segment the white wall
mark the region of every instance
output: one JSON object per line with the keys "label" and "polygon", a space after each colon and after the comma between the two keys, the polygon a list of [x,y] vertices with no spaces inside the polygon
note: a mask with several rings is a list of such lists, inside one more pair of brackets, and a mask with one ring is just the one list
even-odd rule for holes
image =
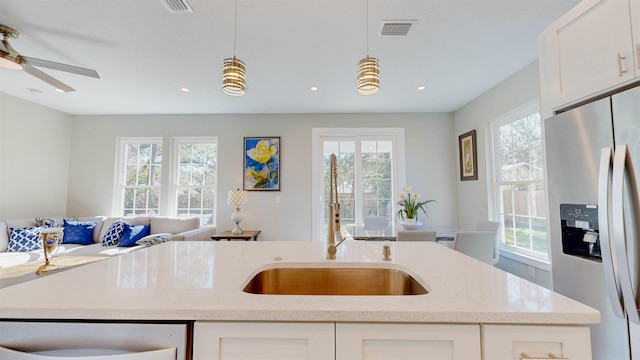
{"label": "white wall", "polygon": [[0,219],[13,218],[29,218],[39,216],[50,216],[65,215],[66,209],[68,176],[72,119],[70,115],[23,100],[0,92]]}
{"label": "white wall", "polygon": [[[534,62],[525,68],[454,113],[455,123],[455,139],[457,143],[457,136],[471,130],[476,129],[478,156],[478,171],[479,175],[477,181],[458,181],[457,187],[458,199],[458,216],[460,228],[474,228],[477,221],[489,218],[488,177],[487,169],[489,152],[488,145],[488,124],[497,117],[529,102],[538,100],[540,96],[539,75],[538,62]],[[551,277],[549,272],[536,268],[531,268],[527,265],[502,256],[497,267],[550,288],[551,284]],[[456,146],[456,159],[459,151]],[[529,272],[533,271],[533,277]]]}
{"label": "white wall", "polygon": [[[407,182],[426,198],[438,199],[438,203],[430,206],[430,225],[457,225],[456,165],[454,134],[453,118],[451,113],[423,113],[419,114],[360,114],[210,115],[74,116],[67,216],[111,214],[116,137],[129,136],[162,136],[166,145],[172,136],[219,136],[217,228],[219,232],[232,228],[231,215],[233,208],[226,204],[227,190],[242,187],[243,141],[244,136],[281,136],[281,192],[249,192],[249,203],[241,208],[245,217],[242,223],[243,229],[262,229],[261,240],[309,240],[311,236],[311,136],[313,127],[405,127]],[[275,204],[275,196],[281,196],[281,204]]]}

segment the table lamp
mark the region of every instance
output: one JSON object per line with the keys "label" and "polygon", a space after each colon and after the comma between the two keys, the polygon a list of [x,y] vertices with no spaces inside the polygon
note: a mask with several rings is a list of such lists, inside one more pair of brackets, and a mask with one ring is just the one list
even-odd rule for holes
{"label": "table lamp", "polygon": [[247,204],[247,192],[243,190],[237,189],[229,191],[227,204],[231,204],[236,206],[235,212],[232,214],[231,219],[235,223],[235,227],[232,231],[232,235],[239,235],[243,233],[242,229],[240,228],[239,224],[243,219],[243,215],[240,211],[240,205]]}

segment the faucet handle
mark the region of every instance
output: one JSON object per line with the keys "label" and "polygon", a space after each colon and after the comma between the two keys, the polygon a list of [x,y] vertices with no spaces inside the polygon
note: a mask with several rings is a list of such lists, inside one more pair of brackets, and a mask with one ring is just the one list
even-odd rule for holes
{"label": "faucet handle", "polygon": [[383,247],[383,260],[386,261],[391,261],[391,252],[390,245],[388,244],[384,244]]}
{"label": "faucet handle", "polygon": [[336,243],[328,243],[327,252],[327,258],[332,260],[335,259],[335,255],[337,252],[337,247],[341,245],[346,239],[346,237],[342,237],[340,230],[335,230],[333,239],[341,239]]}

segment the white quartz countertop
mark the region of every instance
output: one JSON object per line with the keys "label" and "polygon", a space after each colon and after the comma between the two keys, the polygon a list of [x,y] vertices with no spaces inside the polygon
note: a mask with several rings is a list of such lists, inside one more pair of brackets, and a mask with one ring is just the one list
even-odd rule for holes
{"label": "white quartz countertop", "polygon": [[[599,322],[598,311],[518,277],[472,259],[436,243],[411,242],[391,243],[392,262],[382,261],[382,242],[346,241],[338,248],[337,260],[325,260],[325,243],[308,241],[262,242],[169,242],[11,286],[0,290],[0,318],[32,319],[174,320],[302,321],[415,322],[464,323],[583,324]],[[252,276],[262,269],[275,266],[296,266],[301,264],[313,266],[391,267],[404,270],[416,278],[430,293],[423,295],[399,296],[339,296],[261,295],[245,293],[241,290]]]}

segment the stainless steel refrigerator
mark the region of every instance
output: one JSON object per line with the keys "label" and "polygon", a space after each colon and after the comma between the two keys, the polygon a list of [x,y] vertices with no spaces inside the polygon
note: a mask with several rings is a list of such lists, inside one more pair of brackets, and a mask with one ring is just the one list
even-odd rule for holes
{"label": "stainless steel refrigerator", "polygon": [[[640,360],[640,317],[639,313],[640,245],[638,191],[635,182],[640,170],[640,87],[636,87],[559,114],[544,120],[549,202],[549,230],[553,285],[555,291],[598,309],[601,314],[601,323],[591,326],[592,350],[594,360]],[[632,169],[634,160],[637,170]]]}

